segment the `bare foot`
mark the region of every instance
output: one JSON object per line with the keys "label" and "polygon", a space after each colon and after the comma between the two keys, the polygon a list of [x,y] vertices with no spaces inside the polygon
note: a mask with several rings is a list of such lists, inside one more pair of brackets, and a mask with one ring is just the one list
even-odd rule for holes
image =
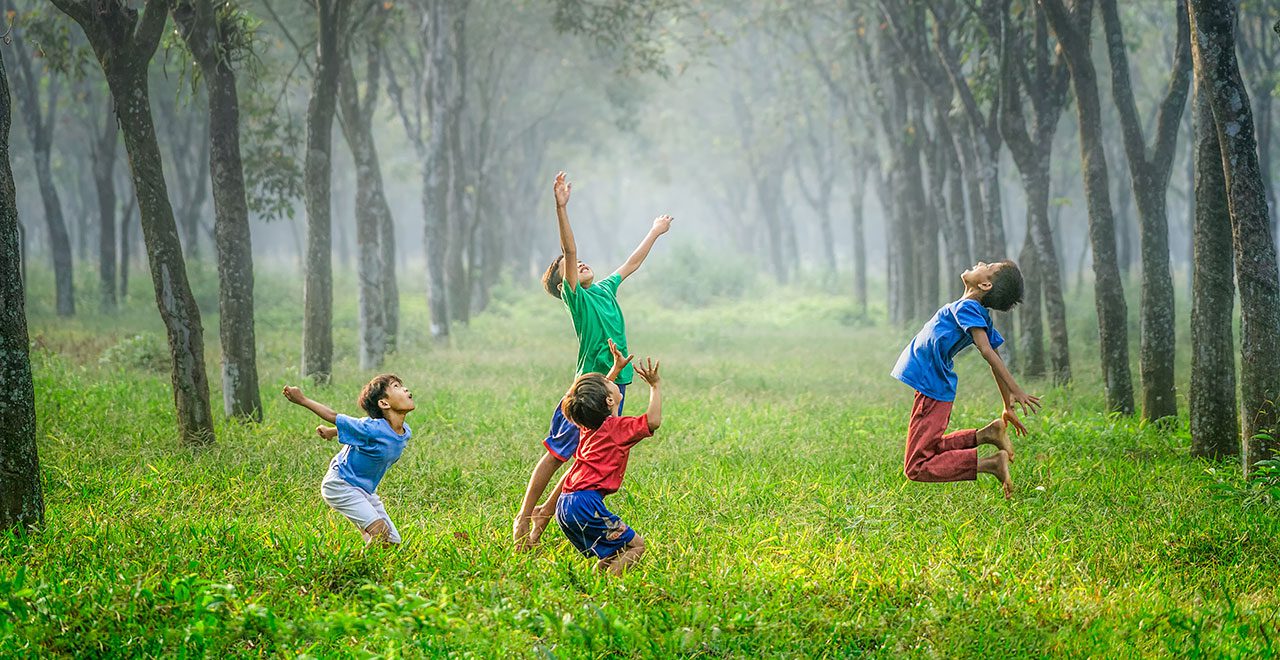
{"label": "bare foot", "polygon": [[519,514],[513,523],[513,538],[517,550],[526,550],[532,546],[529,536],[530,534],[531,518]]}
{"label": "bare foot", "polygon": [[981,429],[977,431],[977,439],[979,444],[989,444],[994,446],[998,449],[1007,452],[1009,463],[1014,461],[1014,449],[1008,433],[1007,423],[1001,418],[993,421]]}
{"label": "bare foot", "polygon": [[323,439],[327,440],[331,440],[337,437],[338,431],[335,427],[317,426],[316,429],[317,434]]}
{"label": "bare foot", "polygon": [[1006,450],[1001,450],[991,457],[994,461],[993,469],[991,473],[998,478],[1001,482],[1005,498],[1009,499],[1013,491],[1013,486],[1008,468],[1010,461],[1009,454]]}

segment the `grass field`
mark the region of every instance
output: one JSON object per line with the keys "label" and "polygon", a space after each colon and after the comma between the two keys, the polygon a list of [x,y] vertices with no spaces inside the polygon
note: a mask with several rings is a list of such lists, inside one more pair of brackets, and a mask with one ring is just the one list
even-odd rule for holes
{"label": "grass field", "polygon": [[[553,526],[540,550],[513,553],[509,527],[554,405],[572,377],[575,345],[566,313],[534,287],[503,287],[492,309],[440,347],[428,338],[421,284],[403,281],[404,325],[400,350],[387,364],[415,391],[414,440],[378,489],[406,541],[398,550],[365,552],[353,526],[324,506],[317,489],[335,446],[313,436],[317,419],[279,396],[281,386],[298,382],[301,298],[296,278],[268,273],[258,277],[259,357],[266,421],[260,425],[229,424],[220,416],[215,286],[208,271],[197,274],[219,427],[216,446],[198,453],[178,446],[167,373],[148,364],[163,336],[145,276],[138,273],[128,309],[114,318],[93,313],[93,284],[82,282],[81,316],[68,321],[51,316],[51,278],[34,269],[30,310],[48,528],[30,539],[0,537],[0,655],[306,655],[534,657],[780,657],[1275,656],[1280,636],[1276,576],[1280,574],[1280,506],[1244,497],[1237,467],[1188,459],[1185,423],[1169,431],[1103,415],[1090,303],[1073,300],[1077,383],[1064,390],[1027,382],[1046,402],[1027,439],[1018,440],[1014,498],[1004,501],[995,480],[943,485],[909,484],[900,473],[911,392],[886,374],[913,330],[862,319],[844,299],[817,285],[784,291],[758,286],[738,301],[674,307],[646,273],[622,289],[632,350],[663,359],[666,421],[657,435],[634,449],[623,491],[609,505],[648,540],[650,550],[636,570],[619,579],[596,575]],[[354,292],[339,285],[335,339],[339,355],[333,385],[304,389],[349,414],[367,374],[355,368]],[[963,357],[954,427],[980,425],[998,412],[998,394],[979,356]],[[648,390],[637,381],[627,411],[642,411]]]}

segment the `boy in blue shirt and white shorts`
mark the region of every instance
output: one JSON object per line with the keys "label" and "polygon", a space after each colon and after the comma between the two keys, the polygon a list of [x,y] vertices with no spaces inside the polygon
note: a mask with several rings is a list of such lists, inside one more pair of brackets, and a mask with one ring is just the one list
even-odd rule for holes
{"label": "boy in blue shirt and white shorts", "polygon": [[309,409],[334,427],[318,426],[315,431],[324,439],[336,439],[343,447],[333,458],[321,485],[321,495],[329,506],[352,521],[360,531],[366,543],[375,541],[384,546],[401,543],[401,538],[377,494],[376,489],[389,467],[399,459],[411,435],[411,429],[405,422],[406,415],[416,407],[411,393],[396,375],[382,374],[370,381],[362,390],[357,403],[369,415],[359,419],[338,413],[331,408],[306,397],[298,387],[286,386],[282,394],[290,401]]}

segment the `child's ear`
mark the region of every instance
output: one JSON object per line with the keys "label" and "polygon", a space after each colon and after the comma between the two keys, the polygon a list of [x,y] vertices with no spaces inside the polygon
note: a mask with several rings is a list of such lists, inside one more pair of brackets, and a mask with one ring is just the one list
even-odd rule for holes
{"label": "child's ear", "polygon": [[378,401],[378,407],[383,410],[391,410],[391,404],[387,398],[383,398]]}
{"label": "child's ear", "polygon": [[978,288],[983,291],[988,291],[993,288],[993,283],[989,280],[981,282],[978,283]]}

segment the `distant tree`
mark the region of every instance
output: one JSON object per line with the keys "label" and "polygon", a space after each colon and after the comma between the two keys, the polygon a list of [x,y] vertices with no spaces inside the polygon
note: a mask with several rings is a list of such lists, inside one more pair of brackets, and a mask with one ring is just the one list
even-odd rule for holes
{"label": "distant tree", "polygon": [[43,524],[44,509],[37,451],[34,389],[29,354],[29,341],[25,311],[24,287],[22,279],[15,183],[10,165],[9,146],[11,107],[7,72],[0,54],[0,393],[0,420],[0,483],[0,530],[29,529]]}
{"label": "distant tree", "polygon": [[141,14],[122,0],[53,0],[54,4],[82,27],[107,78],[125,139],[157,304],[166,329],[172,363],[172,378],[179,431],[184,443],[201,445],[213,442],[214,435],[204,360],[203,330],[199,311],[190,288],[173,211],[170,204],[150,106],[147,70],[165,28],[171,0],[148,0]]}
{"label": "distant tree", "polygon": [[[38,182],[48,230],[55,277],[56,311],[59,316],[71,316],[75,314],[73,258],[70,235],[65,221],[62,204],[51,167],[55,120],[58,111],[60,95],[66,72],[33,62],[33,55],[39,58],[41,45],[30,38],[27,27],[24,25],[13,30],[15,73],[15,93],[29,131],[33,152],[36,177]],[[34,22],[40,32],[52,36],[58,28],[49,25],[37,11],[24,16],[24,22]],[[2,0],[0,7],[6,15],[17,12],[10,0]]]}
{"label": "distant tree", "polygon": [[1100,0],[1112,75],[1112,95],[1119,113],[1140,228],[1142,280],[1140,310],[1140,364],[1143,417],[1154,420],[1177,414],[1174,372],[1175,329],[1174,294],[1170,264],[1166,199],[1173,165],[1178,132],[1186,102],[1191,72],[1190,42],[1185,0],[1178,0],[1175,9],[1175,52],[1167,87],[1157,113],[1153,144],[1147,144],[1129,76],[1128,53],[1116,0]]}
{"label": "distant tree", "polygon": [[1280,39],[1274,29],[1280,24],[1280,0],[1245,0],[1239,4],[1239,14],[1236,34],[1240,66],[1255,104],[1259,164],[1266,190],[1273,236],[1280,232],[1280,215],[1277,211],[1276,182],[1274,176],[1272,151],[1274,128],[1272,117],[1273,98],[1280,83]]}
{"label": "distant tree", "polygon": [[172,10],[175,22],[196,63],[205,86],[208,104],[209,170],[212,174],[212,188],[215,213],[215,242],[219,280],[219,330],[222,348],[222,380],[225,413],[230,417],[262,421],[262,409],[257,374],[254,317],[254,274],[245,181],[240,146],[240,104],[236,85],[235,62],[249,53],[252,34],[248,19],[232,2],[221,2],[215,6],[212,0],[179,0]]}
{"label": "distant tree", "polygon": [[1280,419],[1280,299],[1280,287],[1275,244],[1271,234],[1265,190],[1258,159],[1251,105],[1236,62],[1234,32],[1236,13],[1233,0],[1190,0],[1190,22],[1195,73],[1207,83],[1202,87],[1212,108],[1220,146],[1232,226],[1237,285],[1241,302],[1241,384],[1246,474],[1253,463],[1272,457]]}
{"label": "distant tree", "polygon": [[1108,169],[1103,145],[1101,105],[1090,47],[1090,28],[1092,21],[1092,0],[1077,0],[1069,10],[1062,0],[1038,0],[1067,61],[1075,94],[1081,150],[1081,166],[1088,209],[1090,242],[1093,255],[1095,302],[1098,315],[1101,355],[1108,411],[1132,415],[1134,409],[1133,392],[1129,366],[1127,310],[1116,253],[1115,223],[1110,198]]}

